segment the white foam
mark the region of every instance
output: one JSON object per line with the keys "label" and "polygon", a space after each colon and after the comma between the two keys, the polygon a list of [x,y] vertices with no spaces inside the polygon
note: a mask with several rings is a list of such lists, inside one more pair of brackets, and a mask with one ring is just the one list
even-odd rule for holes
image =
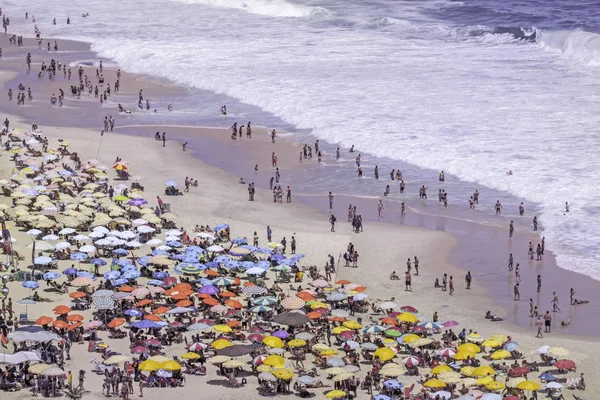
{"label": "white foam", "polygon": [[538,43],[548,50],[560,53],[564,57],[589,66],[600,66],[600,35],[595,33],[580,30],[568,31],[556,31],[538,30],[538,34],[537,39]]}
{"label": "white foam", "polygon": [[201,4],[216,7],[228,8],[245,11],[249,13],[274,17],[298,17],[296,18],[328,15],[329,13],[324,7],[313,7],[300,4],[295,4],[291,2],[283,0],[171,0],[171,1],[189,4]]}

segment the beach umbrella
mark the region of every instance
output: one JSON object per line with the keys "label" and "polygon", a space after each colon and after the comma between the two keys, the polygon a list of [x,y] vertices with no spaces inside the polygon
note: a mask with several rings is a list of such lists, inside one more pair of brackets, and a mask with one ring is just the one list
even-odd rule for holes
{"label": "beach umbrella", "polygon": [[271,307],[265,306],[256,306],[251,308],[248,310],[254,313],[269,312],[273,310]]}
{"label": "beach umbrella", "polygon": [[61,276],[59,273],[52,271],[48,272],[43,274],[43,279],[46,280],[52,280],[57,279]]}
{"label": "beach umbrella", "polygon": [[543,381],[555,381],[558,379],[555,376],[547,372],[546,373],[542,373],[538,378]]}
{"label": "beach umbrella", "polygon": [[305,346],[308,343],[304,340],[296,338],[288,342],[287,345],[292,348]]}
{"label": "beach umbrella", "polygon": [[455,384],[461,382],[463,378],[462,378],[460,374],[452,371],[453,372],[447,372],[441,373],[438,377],[438,379],[442,380],[444,383],[449,384]]}
{"label": "beach umbrella", "polygon": [[373,353],[373,356],[379,358],[382,362],[388,361],[395,357],[396,354],[391,348],[385,347],[381,348],[380,348]]}
{"label": "beach umbrella", "polygon": [[515,367],[517,368],[513,368],[509,373],[510,376],[526,376],[530,371],[528,368],[524,367]]}
{"label": "beach umbrella", "polygon": [[153,360],[146,360],[142,362],[138,365],[138,370],[145,371],[156,371],[161,368],[160,363],[159,363]]}
{"label": "beach umbrella", "polygon": [[326,393],[325,396],[327,398],[333,399],[345,397],[347,396],[346,392],[339,390],[333,390]]}
{"label": "beach umbrella", "polygon": [[480,400],[502,400],[502,396],[498,394],[494,393],[484,393],[480,398]]}
{"label": "beach umbrella", "polygon": [[523,390],[536,391],[540,389],[540,385],[535,382],[526,380],[522,382],[517,385],[517,388]]}
{"label": "beach umbrella", "polygon": [[417,317],[413,314],[409,313],[404,312],[406,313],[399,314],[396,318],[400,321],[410,323],[416,323],[419,321]]}
{"label": "beach umbrella", "polygon": [[46,368],[40,373],[40,374],[44,376],[62,376],[65,374],[64,370],[54,366],[50,366],[52,367]]}
{"label": "beach umbrella", "polygon": [[495,375],[496,373],[493,368],[487,365],[483,365],[483,366],[478,367],[473,371],[473,375],[477,377],[483,377],[491,375]]}
{"label": "beach umbrella", "polygon": [[447,385],[445,383],[438,379],[431,379],[429,380],[423,384],[424,387],[431,388],[443,388]]}
{"label": "beach umbrella", "polygon": [[403,364],[410,367],[414,367],[419,365],[422,364],[422,360],[419,358],[414,356],[410,356],[408,357],[407,357],[402,360]]}
{"label": "beach umbrella", "polygon": [[130,356],[122,355],[118,354],[120,355],[115,355],[111,356],[105,360],[104,359],[103,364],[108,365],[114,365],[127,362],[131,362],[131,360],[132,360]]}
{"label": "beach umbrella", "polygon": [[554,365],[557,368],[563,370],[567,370],[574,369],[576,365],[574,361],[566,359],[562,359],[555,362]]}
{"label": "beach umbrella", "polygon": [[545,385],[545,388],[555,390],[560,389],[564,387],[562,384],[555,382],[550,382]]}
{"label": "beach umbrella", "polygon": [[305,324],[310,320],[306,315],[298,313],[291,313],[287,312],[289,313],[285,313],[279,314],[274,317],[274,321],[280,324],[291,326],[296,326]]}
{"label": "beach umbrella", "polygon": [[443,357],[451,358],[456,354],[456,350],[452,348],[446,348],[438,351],[439,354]]}
{"label": "beach umbrella", "polygon": [[481,350],[481,348],[475,344],[471,343],[466,343],[458,346],[458,350],[459,352],[463,351],[471,353],[479,353]]}
{"label": "beach umbrella", "polygon": [[503,349],[507,351],[511,352],[517,349],[518,345],[518,343],[514,342],[509,342],[505,344],[504,343]]}
{"label": "beach umbrella", "polygon": [[433,398],[441,400],[447,400],[451,399],[452,395],[450,392],[444,391],[437,391],[432,394]]}
{"label": "beach umbrella", "polygon": [[491,354],[490,358],[494,360],[497,360],[504,359],[511,356],[509,355],[511,355],[509,351],[502,349],[503,350],[498,350]]}
{"label": "beach umbrella", "polygon": [[263,343],[267,346],[273,348],[281,348],[285,347],[283,342],[280,338],[273,336],[268,336],[263,339]]}
{"label": "beach umbrella", "polygon": [[39,288],[39,284],[37,282],[33,281],[26,281],[22,283],[22,286],[28,289],[35,289]]}
{"label": "beach umbrella", "polygon": [[451,368],[447,365],[438,365],[431,370],[431,374],[435,375],[439,375],[446,372],[452,372],[452,368]]}
{"label": "beach umbrella", "polygon": [[364,334],[377,334],[385,331],[386,330],[383,326],[375,325],[371,325],[363,328],[362,328],[361,332]]}
{"label": "beach umbrella", "polygon": [[312,377],[308,375],[304,375],[297,378],[296,381],[304,385],[308,386],[312,385],[317,382],[316,378]]}
{"label": "beach umbrella", "polygon": [[233,345],[230,341],[223,339],[218,339],[211,344],[211,346],[217,350],[219,350],[223,349],[227,347],[233,346]]}
{"label": "beach umbrella", "polygon": [[567,348],[559,347],[551,347],[546,353],[556,357],[564,357],[568,355],[569,355],[569,350],[565,349]]}
{"label": "beach umbrella", "polygon": [[402,383],[395,379],[391,379],[383,382],[382,385],[387,388],[395,390],[401,389],[405,386]]}

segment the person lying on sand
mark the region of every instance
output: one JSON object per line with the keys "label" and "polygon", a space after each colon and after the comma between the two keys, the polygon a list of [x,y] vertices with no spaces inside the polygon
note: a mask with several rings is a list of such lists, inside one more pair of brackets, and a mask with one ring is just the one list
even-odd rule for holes
{"label": "person lying on sand", "polygon": [[494,322],[501,321],[503,321],[503,319],[494,315],[491,314],[491,311],[487,311],[485,317],[485,319],[488,319]]}

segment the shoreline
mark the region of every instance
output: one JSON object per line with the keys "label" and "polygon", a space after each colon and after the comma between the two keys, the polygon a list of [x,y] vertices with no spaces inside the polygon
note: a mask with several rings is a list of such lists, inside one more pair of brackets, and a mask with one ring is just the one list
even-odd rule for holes
{"label": "shoreline", "polygon": [[[462,282],[465,271],[472,270],[475,285],[483,281],[487,293],[497,306],[493,311],[523,327],[531,326],[532,319],[528,317],[527,305],[520,305],[532,296],[542,312],[550,300],[550,289],[545,289],[542,297],[535,296],[535,275],[545,268],[544,287],[556,287],[567,281],[576,288],[579,298],[591,299],[596,290],[600,288],[600,281],[596,281],[576,272],[565,270],[557,266],[553,254],[547,254],[541,263],[534,263],[535,269],[526,259],[526,241],[535,242],[536,236],[517,227],[517,237],[528,238],[517,243],[501,243],[500,247],[506,250],[503,259],[497,246],[478,239],[482,232],[484,237],[502,241],[502,236],[506,236],[505,230],[476,222],[463,220],[458,217],[446,217],[426,214],[427,209],[435,207],[428,202],[421,209],[409,208],[403,221],[396,217],[393,222],[450,233],[458,240],[458,247],[449,255],[453,265],[460,265],[461,274],[456,281]],[[257,159],[267,164],[271,151],[260,145],[269,142],[265,129],[255,128],[255,136],[262,133],[262,141],[258,136],[249,141],[245,139],[230,141],[228,129],[168,125],[119,125],[121,115],[116,115],[117,125],[114,132],[124,132],[138,136],[151,136],[154,129],[169,129],[169,140],[185,141],[194,139],[194,133],[202,133],[202,146],[191,142],[188,148],[195,156],[208,164],[224,170],[235,176],[243,176],[249,181],[254,181],[258,187],[265,188],[268,175],[261,166],[255,179],[248,179],[247,172],[252,170]],[[292,185],[299,180],[310,179],[310,174],[317,166],[307,163],[299,164],[296,160],[300,147],[289,134],[277,139],[276,150],[281,163],[285,163],[281,169],[283,175],[291,172]],[[588,336],[599,331],[600,323],[577,323],[585,318],[584,314],[600,312],[600,305],[588,304],[584,306],[571,307],[568,315],[559,316],[564,320],[570,318],[573,324],[564,330],[571,334]],[[159,93],[159,99],[177,91],[177,85],[164,85],[155,81],[146,81],[144,77],[122,71],[123,79],[134,80],[134,89],[119,95],[120,101],[131,101],[139,87],[151,92]],[[515,263],[521,262],[521,302],[512,302],[512,287],[513,275],[506,276],[504,264],[508,253],[512,250],[515,256]],[[345,199],[344,203],[359,205],[369,230],[374,226],[371,221],[376,221],[375,202],[378,196],[368,196],[371,200],[349,196],[335,195],[339,199]],[[73,44],[74,48],[67,51],[76,60],[97,58],[86,43],[65,41],[60,48]],[[48,119],[49,125],[62,126],[66,120],[72,125],[76,125],[77,105],[66,112]],[[320,195],[304,193],[294,193],[306,203],[322,213],[326,210],[326,193],[321,200],[315,199]],[[386,215],[399,215],[399,201],[386,201]],[[234,164],[215,156],[214,147],[227,154],[228,160],[237,160]],[[340,208],[336,200],[338,221],[345,220],[345,206]],[[560,297],[565,310],[568,288],[563,288]],[[509,282],[505,288],[496,284],[500,276]],[[25,114],[24,118],[40,111],[35,106]],[[113,99],[109,99],[110,110],[105,113],[115,114]],[[8,81],[13,83],[26,75],[21,74]],[[91,128],[87,119],[81,126]],[[474,253],[474,248],[486,250]],[[125,122],[131,118],[125,115]],[[83,50],[81,57],[76,55]],[[115,71],[106,67],[106,71]],[[26,45],[33,44],[26,40]]]}

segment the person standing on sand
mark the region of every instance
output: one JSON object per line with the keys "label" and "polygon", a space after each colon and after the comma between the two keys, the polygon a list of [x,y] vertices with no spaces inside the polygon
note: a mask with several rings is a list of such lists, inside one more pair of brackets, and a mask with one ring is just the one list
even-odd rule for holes
{"label": "person standing on sand", "polygon": [[575,300],[574,295],[575,297],[575,292],[574,288],[571,288],[570,291],[570,305],[574,305],[575,304]]}
{"label": "person standing on sand", "polygon": [[553,312],[561,312],[560,308],[558,307],[559,301],[558,297],[556,293],[557,292],[553,292],[553,298],[551,302],[553,306]]}
{"label": "person standing on sand", "polygon": [[407,270],[410,272],[412,269],[411,261],[410,256],[407,260]]}
{"label": "person standing on sand", "polygon": [[471,284],[472,278],[471,273],[472,272],[468,271],[465,277],[466,287],[466,289],[470,289],[471,288]]}
{"label": "person standing on sand", "polygon": [[382,199],[378,200],[377,208],[378,212],[378,218],[383,218],[383,210],[384,208],[382,200],[380,200]]}
{"label": "person standing on sand", "polygon": [[405,204],[403,201],[401,204],[401,218],[404,218],[405,216]]}
{"label": "person standing on sand", "polygon": [[537,332],[536,338],[542,338],[544,337],[542,333],[542,327],[544,324],[541,316],[538,316],[538,318],[536,322]]}
{"label": "person standing on sand", "polygon": [[449,295],[453,295],[454,291],[453,278],[454,277],[450,276],[449,281]]}
{"label": "person standing on sand", "polygon": [[248,121],[246,129],[246,135],[247,139],[251,139],[252,132],[251,127],[251,121]]}
{"label": "person standing on sand", "polygon": [[255,230],[253,237],[253,245],[254,247],[258,247],[259,245],[259,238],[256,231]]}
{"label": "person standing on sand", "polygon": [[331,232],[335,232],[335,227],[336,217],[332,214],[329,219],[329,221],[331,225]]}
{"label": "person standing on sand", "polygon": [[333,208],[334,197],[331,191],[330,191],[328,195],[329,205],[329,209],[332,210]]}
{"label": "person standing on sand", "polygon": [[415,275],[418,276],[419,274],[419,260],[416,255],[415,257],[414,255],[414,259]]}
{"label": "person standing on sand", "polygon": [[502,206],[500,202],[499,201],[498,199],[495,205],[495,209],[496,215],[501,215]]}
{"label": "person standing on sand", "polygon": [[292,236],[291,239],[291,254],[296,254],[296,245],[297,245],[296,241],[295,236]]}
{"label": "person standing on sand", "polygon": [[447,291],[447,274],[444,274],[442,280],[442,291]]}
{"label": "person standing on sand", "polygon": [[268,242],[271,242],[272,238],[272,231],[270,227],[271,226],[267,226],[267,238]]}
{"label": "person standing on sand", "polygon": [[522,201],[519,206],[519,215],[522,216],[524,215],[524,206]]}
{"label": "person standing on sand", "polygon": [[545,245],[545,237],[542,237],[541,246],[541,254],[544,255]]}
{"label": "person standing on sand", "polygon": [[276,130],[274,128],[271,133],[271,139],[272,143],[275,143],[276,134]]}
{"label": "person standing on sand", "polygon": [[509,238],[512,238],[513,237],[514,229],[514,225],[512,219],[509,226]]}
{"label": "person standing on sand", "polygon": [[508,270],[511,271],[513,270],[513,255],[514,254],[510,253],[508,263]]}
{"label": "person standing on sand", "polygon": [[517,282],[514,286],[514,301],[518,301],[520,300],[519,283]]}
{"label": "person standing on sand", "polygon": [[277,160],[278,160],[276,155],[275,152],[272,152],[272,167],[277,167]]}
{"label": "person standing on sand", "polygon": [[537,276],[537,293],[540,293],[541,292],[541,288],[542,284],[541,276],[539,273]]}
{"label": "person standing on sand", "polygon": [[287,186],[287,194],[286,201],[287,203],[291,203],[292,199],[292,192],[290,186]]}
{"label": "person standing on sand", "polygon": [[538,230],[538,227],[537,218],[535,215],[533,218],[533,230],[534,232]]}
{"label": "person standing on sand", "polygon": [[411,275],[410,270],[407,270],[405,274],[405,291],[412,291],[411,280]]}
{"label": "person standing on sand", "polygon": [[166,147],[166,133],[164,132],[163,131],[162,138],[163,147]]}
{"label": "person standing on sand", "polygon": [[550,333],[551,332],[551,328],[552,316],[548,310],[544,315],[545,331],[546,333]]}
{"label": "person standing on sand", "polygon": [[186,151],[186,147],[188,143],[189,142],[184,142],[186,143],[182,144],[182,151],[186,152],[184,151]]}

